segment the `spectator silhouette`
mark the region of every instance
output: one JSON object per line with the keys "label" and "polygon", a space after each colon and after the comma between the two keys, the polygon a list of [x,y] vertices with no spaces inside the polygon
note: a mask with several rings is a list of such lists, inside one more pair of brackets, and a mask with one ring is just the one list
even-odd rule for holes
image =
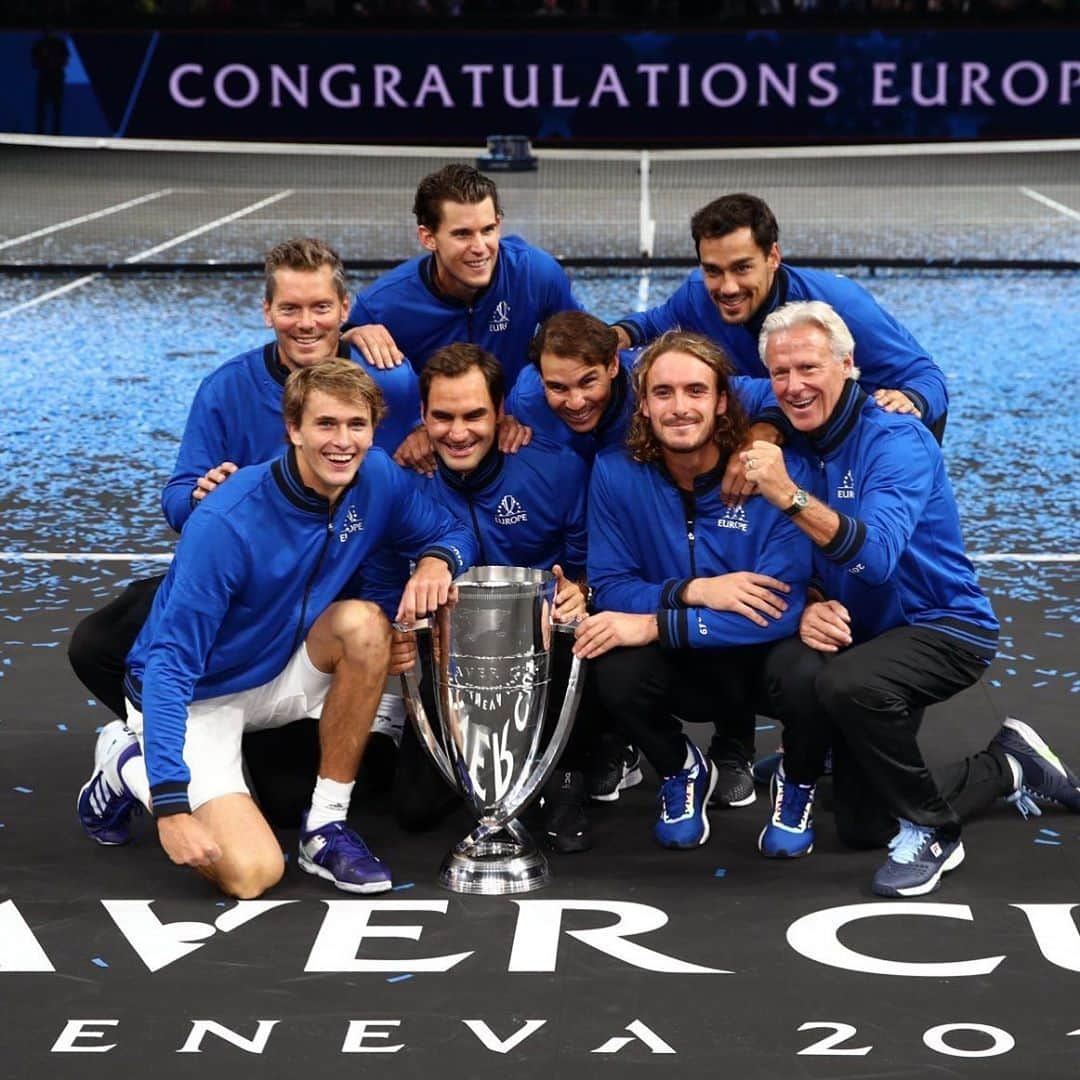
{"label": "spectator silhouette", "polygon": [[52,134],[60,134],[62,126],[62,109],[65,71],[69,58],[67,43],[50,28],[46,27],[41,36],[33,44],[31,54],[32,65],[37,73],[36,129],[39,134],[44,134],[46,111],[51,108],[52,114]]}

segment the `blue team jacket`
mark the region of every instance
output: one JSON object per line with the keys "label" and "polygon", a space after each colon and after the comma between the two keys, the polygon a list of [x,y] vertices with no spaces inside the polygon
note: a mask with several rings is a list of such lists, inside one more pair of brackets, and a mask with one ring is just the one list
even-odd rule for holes
{"label": "blue team jacket", "polygon": [[281,672],[321,612],[338,596],[360,566],[384,546],[416,558],[430,554],[445,559],[455,577],[475,561],[476,544],[469,529],[420,492],[382,450],[370,449],[353,483],[333,506],[302,484],[292,449],[273,461],[241,469],[205,499],[182,532],[174,558],[128,659],[125,693],[144,715],[147,766],[156,812],[186,812],[189,772],[182,755],[188,703],[259,687]]}
{"label": "blue team jacket", "polygon": [[527,362],[529,342],[541,322],[560,311],[580,308],[564,270],[553,257],[516,236],[502,237],[491,283],[469,304],[436,291],[431,280],[431,255],[423,255],[406,262],[383,275],[357,295],[349,315],[349,324],[383,323],[418,374],[436,349],[458,341],[476,343],[498,358],[504,370],[508,388]]}
{"label": "blue team jacket", "polygon": [[[161,495],[163,514],[172,528],[179,533],[198,503],[191,496],[198,479],[225,460],[242,467],[257,464],[280,456],[287,442],[282,412],[283,389],[288,373],[278,362],[276,344],[271,342],[229,359],[201,381],[191,406],[173,472]],[[374,443],[392,454],[419,420],[419,390],[416,375],[408,366],[384,371],[363,365],[382,391],[389,410],[376,431]],[[362,364],[362,356],[343,347],[338,353]]]}
{"label": "blue team jacket", "polygon": [[[463,475],[446,468],[438,458],[436,475],[430,479],[409,473],[410,481],[470,528],[477,545],[476,564],[551,569],[557,562],[571,581],[586,576],[586,519],[588,467],[575,453],[538,437],[514,454],[504,454],[494,447],[470,474]],[[370,563],[351,589],[359,594],[393,601],[394,607],[408,573],[407,560],[386,553]]]}
{"label": "blue team jacket", "polygon": [[811,437],[795,434],[784,451],[803,455],[812,467],[812,485],[808,490],[840,514],[840,530],[828,546],[815,549],[815,573],[827,597],[838,600],[848,608],[856,645],[899,625],[919,625],[945,633],[989,663],[995,654],[999,624],[964,551],[957,508],[939,446],[925,427],[912,416],[884,412],[850,379],[828,422]]}
{"label": "blue team jacket", "polygon": [[857,282],[829,271],[798,268],[783,264],[778,269],[771,294],[750,324],[730,326],[724,322],[708,293],[701,268],[696,269],[666,302],[648,311],[628,316],[619,322],[635,345],[643,344],[675,327],[700,332],[722,345],[742,374],[760,377],[768,376],[758,352],[758,336],[765,317],[784,303],[817,299],[829,303],[845,321],[855,340],[855,362],[861,371],[861,386],[870,393],[880,388],[900,389],[910,397],[922,413],[923,423],[930,427],[948,411],[948,393],[944,375],[918,341]]}
{"label": "blue team jacket", "polygon": [[[811,570],[811,542],[788,517],[757,495],[740,507],[726,508],[718,490],[726,462],[695,480],[693,493],[681,491],[660,463],[637,464],[625,450],[611,449],[599,454],[593,466],[588,507],[588,576],[597,609],[657,615],[661,646],[671,648],[716,648],[751,645],[784,638],[796,634]],[[679,598],[680,591],[693,578],[714,576],[747,570],[772,576],[790,585],[785,615],[761,628],[740,614],[686,606]],[[807,468],[798,458],[787,460],[788,469],[796,483],[806,480]]]}
{"label": "blue team jacket", "polygon": [[[636,405],[632,379],[632,369],[640,350],[621,350],[619,375],[612,381],[612,396],[597,426],[590,432],[574,432],[547,404],[542,378],[536,365],[531,364],[522,371],[507,399],[506,412],[551,442],[570,448],[590,465],[600,451],[612,446],[623,446]],[[769,379],[732,376],[731,387],[750,419],[762,418],[774,421],[778,407]]]}

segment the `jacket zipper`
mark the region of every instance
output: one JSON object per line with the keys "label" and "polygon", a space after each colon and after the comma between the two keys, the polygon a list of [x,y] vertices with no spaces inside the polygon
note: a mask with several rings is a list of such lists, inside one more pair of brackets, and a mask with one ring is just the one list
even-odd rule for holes
{"label": "jacket zipper", "polygon": [[306,617],[306,612],[312,587],[317,577],[326,553],[327,548],[335,531],[333,516],[334,508],[330,508],[326,531],[322,548],[314,568],[305,585],[301,610],[298,624],[292,647],[290,651],[290,656],[294,654],[299,647]]}

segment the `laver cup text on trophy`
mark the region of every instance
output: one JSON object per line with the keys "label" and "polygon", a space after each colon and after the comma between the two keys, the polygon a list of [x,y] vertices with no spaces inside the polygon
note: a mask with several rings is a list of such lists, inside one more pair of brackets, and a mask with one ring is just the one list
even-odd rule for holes
{"label": "laver cup text on trophy", "polygon": [[444,858],[439,879],[443,886],[462,893],[505,894],[530,891],[548,883],[548,862],[516,818],[535,796],[556,763],[566,743],[581,694],[583,672],[579,658],[572,657],[562,701],[553,700],[551,692],[555,649],[570,651],[573,628],[552,621],[556,580],[551,572],[513,567],[476,567],[456,579],[457,599],[428,620],[400,629],[416,631],[418,661],[403,678],[407,708],[419,736],[447,781],[462,794],[478,816],[478,825]]}

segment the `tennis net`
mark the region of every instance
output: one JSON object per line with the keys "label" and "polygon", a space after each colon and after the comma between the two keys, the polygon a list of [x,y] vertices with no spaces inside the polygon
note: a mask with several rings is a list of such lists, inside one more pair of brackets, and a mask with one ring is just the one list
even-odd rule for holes
{"label": "tennis net", "polygon": [[[536,149],[537,170],[497,174],[506,231],[520,234],[572,265],[691,263],[694,258],[688,225],[691,214],[719,194],[745,190],[765,197],[779,217],[784,257],[805,264],[1080,268],[1080,139],[1041,142],[673,151]],[[65,270],[250,269],[270,246],[291,235],[318,235],[337,248],[351,266],[379,268],[418,252],[411,206],[418,179],[449,161],[475,161],[484,151],[480,147],[416,148],[117,140],[0,135],[0,270]]]}

